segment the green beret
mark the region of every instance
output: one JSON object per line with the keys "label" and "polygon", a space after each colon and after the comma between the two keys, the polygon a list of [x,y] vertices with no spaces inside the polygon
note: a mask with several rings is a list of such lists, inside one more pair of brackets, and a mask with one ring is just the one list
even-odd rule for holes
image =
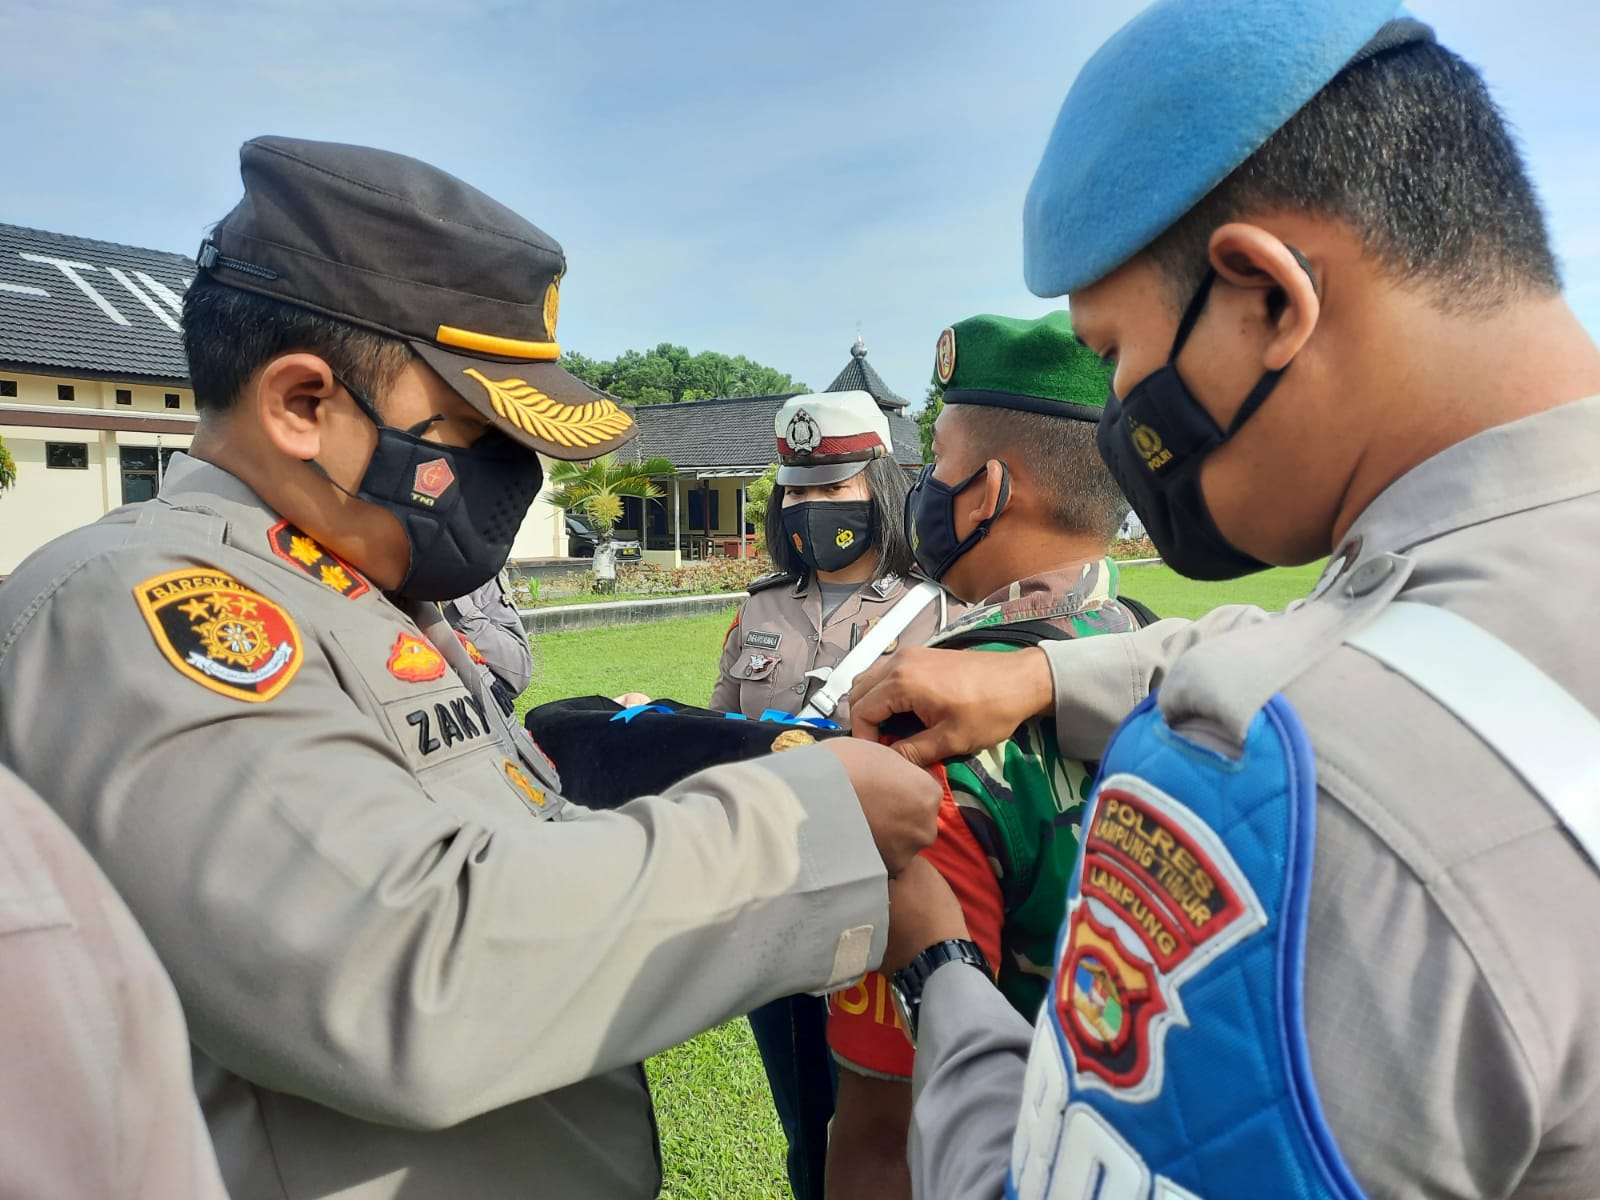
{"label": "green beret", "polygon": [[943,389],[943,403],[984,405],[1089,421],[1099,421],[1109,390],[1113,371],[1075,337],[1068,314],[1060,311],[1032,320],[984,314],[972,317],[943,330],[937,343],[934,382]]}

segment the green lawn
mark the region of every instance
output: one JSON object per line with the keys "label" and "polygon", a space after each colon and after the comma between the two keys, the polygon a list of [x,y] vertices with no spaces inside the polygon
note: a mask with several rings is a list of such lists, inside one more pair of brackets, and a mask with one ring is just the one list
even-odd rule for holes
{"label": "green lawn", "polygon": [[[782,1160],[784,1145],[748,1025],[738,1019],[652,1059],[648,1065],[662,1136],[667,1200],[780,1200],[788,1195]],[[733,614],[732,605],[726,613],[586,631],[543,635],[534,640],[535,681],[523,698],[518,710],[561,697],[634,691],[703,705],[711,695],[722,640]],[[1276,570],[1238,581],[1212,584],[1191,583],[1164,567],[1123,567],[1120,586],[1161,615],[1194,617],[1220,604],[1246,602],[1277,610],[1310,590],[1320,570],[1320,565]]]}

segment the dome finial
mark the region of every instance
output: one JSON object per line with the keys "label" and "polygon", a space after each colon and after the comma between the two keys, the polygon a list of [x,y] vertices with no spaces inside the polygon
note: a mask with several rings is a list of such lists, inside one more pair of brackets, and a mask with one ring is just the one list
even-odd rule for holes
{"label": "dome finial", "polygon": [[868,351],[858,322],[857,336],[851,348],[851,354],[853,359],[862,359],[866,357]]}

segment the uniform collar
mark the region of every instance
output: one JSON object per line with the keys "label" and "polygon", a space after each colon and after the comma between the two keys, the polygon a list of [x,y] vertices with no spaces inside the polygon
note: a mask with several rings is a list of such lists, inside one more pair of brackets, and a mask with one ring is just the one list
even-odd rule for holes
{"label": "uniform collar", "polygon": [[1577,401],[1484,431],[1434,455],[1392,483],[1360,514],[1346,538],[1360,537],[1370,548],[1395,552],[1485,521],[1600,491],[1600,395]]}
{"label": "uniform collar", "polygon": [[[899,575],[893,572],[888,572],[872,580],[856,585],[857,594],[870,594],[878,599],[887,599],[902,587],[903,581]],[[793,595],[797,597],[805,596],[812,588],[812,584],[817,581],[814,572],[805,572],[797,577],[793,586]]]}
{"label": "uniform collar", "polygon": [[1114,602],[1116,598],[1119,573],[1116,565],[1109,557],[1042,573],[1010,584],[996,591],[949,626],[946,632],[1035,621],[1069,621],[1072,617]]}
{"label": "uniform collar", "polygon": [[1390,484],[1358,517],[1329,561],[1324,583],[1359,562],[1388,553],[1399,553],[1458,530],[1501,517],[1600,491],[1600,397],[1596,395],[1486,430],[1435,454]]}

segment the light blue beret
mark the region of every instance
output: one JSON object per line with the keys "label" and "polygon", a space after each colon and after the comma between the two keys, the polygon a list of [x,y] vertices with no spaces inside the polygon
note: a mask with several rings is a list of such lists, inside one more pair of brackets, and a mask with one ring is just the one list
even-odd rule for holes
{"label": "light blue beret", "polygon": [[1143,250],[1243,162],[1344,68],[1390,20],[1403,16],[1398,0],[1158,0],[1117,32],[1089,59],[1069,91],[1029,190],[1024,209],[1024,275],[1030,291],[1045,298],[1072,292],[1099,280]]}

